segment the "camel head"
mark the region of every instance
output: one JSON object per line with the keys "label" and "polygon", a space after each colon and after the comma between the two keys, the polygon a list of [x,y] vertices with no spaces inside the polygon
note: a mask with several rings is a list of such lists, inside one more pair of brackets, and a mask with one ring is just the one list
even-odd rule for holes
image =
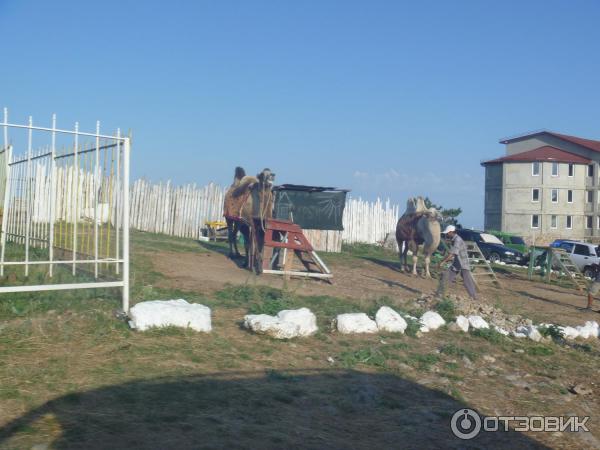
{"label": "camel head", "polygon": [[270,188],[273,186],[275,177],[275,173],[271,172],[271,170],[267,168],[265,168],[264,170],[257,175],[257,177],[261,186]]}
{"label": "camel head", "polygon": [[416,206],[416,198],[415,198],[412,197],[407,200],[406,209],[406,213],[414,213],[417,211]]}
{"label": "camel head", "polygon": [[409,214],[420,212],[427,211],[423,197],[410,197],[407,202],[406,213]]}
{"label": "camel head", "polygon": [[245,170],[241,167],[238,166],[237,168],[236,166],[234,178],[236,180],[240,180],[245,176],[246,176]]}

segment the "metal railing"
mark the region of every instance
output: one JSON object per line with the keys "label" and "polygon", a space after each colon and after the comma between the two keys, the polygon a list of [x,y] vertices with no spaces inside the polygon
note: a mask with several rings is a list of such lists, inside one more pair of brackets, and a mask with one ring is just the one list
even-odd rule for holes
{"label": "metal railing", "polygon": [[[72,130],[57,128],[54,114],[51,127],[35,126],[31,116],[26,125],[9,122],[6,107],[2,123],[4,146],[0,151],[0,187],[2,211],[2,221],[0,237],[0,293],[112,287],[122,288],[122,306],[125,313],[129,308],[129,180],[130,138],[122,136],[118,129],[116,135],[100,134],[100,122],[96,123],[96,132],[81,132],[77,122]],[[30,284],[32,270],[44,270],[38,278],[46,282]],[[10,279],[24,275],[25,282],[16,283]],[[62,282],[68,273],[70,282]],[[58,281],[56,273],[59,269],[61,273]],[[71,269],[65,272],[65,265]]]}

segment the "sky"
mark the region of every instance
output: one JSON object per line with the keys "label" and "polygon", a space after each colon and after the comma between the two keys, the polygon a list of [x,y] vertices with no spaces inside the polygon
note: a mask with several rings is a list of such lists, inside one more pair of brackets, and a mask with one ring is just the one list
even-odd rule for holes
{"label": "sky", "polygon": [[0,28],[3,33],[0,105],[9,108],[10,122],[25,123],[31,114],[36,125],[50,125],[51,113],[57,113],[58,127],[71,128],[76,120],[82,130],[94,131],[97,119],[105,133],[119,128],[132,134],[131,179],[172,180],[175,184],[215,182],[226,186],[231,182],[235,166],[242,165],[250,175],[268,167],[277,174],[276,182],[351,188],[353,197],[390,199],[403,206],[409,196],[423,195],[446,207],[462,207],[461,224],[479,228],[483,225],[484,171],[479,162],[503,154],[502,137],[543,128],[587,138],[600,139],[600,2],[594,1],[351,1],[152,1],[34,1],[0,0]]}

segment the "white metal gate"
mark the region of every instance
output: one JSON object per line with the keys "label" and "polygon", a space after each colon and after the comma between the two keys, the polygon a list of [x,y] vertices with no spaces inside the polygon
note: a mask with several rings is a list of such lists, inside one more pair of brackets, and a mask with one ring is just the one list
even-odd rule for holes
{"label": "white metal gate", "polygon": [[99,121],[93,133],[81,132],[76,122],[73,130],[59,129],[53,114],[51,127],[34,126],[30,116],[28,124],[8,123],[8,112],[5,107],[3,121],[0,125],[4,133],[4,145],[0,152],[0,204],[2,208],[2,220],[0,238],[0,293],[112,287],[122,288],[122,306],[125,313],[129,308],[129,172],[130,138],[121,136],[119,129],[115,135],[101,134]]}

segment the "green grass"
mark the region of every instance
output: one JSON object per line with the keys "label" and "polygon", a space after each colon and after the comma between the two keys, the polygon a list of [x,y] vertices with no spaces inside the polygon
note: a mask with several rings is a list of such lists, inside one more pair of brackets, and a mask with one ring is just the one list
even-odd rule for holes
{"label": "green grass", "polygon": [[155,252],[160,251],[176,252],[181,253],[185,252],[206,253],[207,251],[199,241],[186,238],[182,238],[153,233],[137,231],[132,231],[130,234],[131,245],[135,247],[138,250]]}
{"label": "green grass", "polygon": [[443,299],[435,306],[435,310],[439,313],[446,322],[451,322],[455,320],[457,313],[455,305],[453,301],[449,299]]}
{"label": "green grass", "polygon": [[531,347],[530,347],[526,349],[526,353],[529,355],[534,356],[550,356],[554,354],[554,350],[550,347],[548,346],[544,346],[539,345]]}
{"label": "green grass", "polygon": [[479,355],[474,351],[464,347],[464,346],[452,343],[443,345],[440,349],[440,353],[448,355],[463,358],[461,357],[465,356],[471,360],[476,360]]}
{"label": "green grass", "polygon": [[538,330],[542,336],[547,337],[549,337],[555,340],[560,340],[564,338],[564,334],[562,330],[556,325],[552,324],[554,325],[546,326],[542,326],[538,327]]}
{"label": "green grass", "polygon": [[429,371],[434,364],[439,363],[440,359],[439,355],[432,353],[423,354],[421,353],[411,353],[406,359],[407,364],[414,367],[419,370],[425,371]]}
{"label": "green grass", "polygon": [[507,338],[503,335],[496,331],[490,328],[485,329],[474,329],[471,334],[474,336],[484,339],[495,345],[502,344],[507,342]]}
{"label": "green grass", "polygon": [[386,355],[378,348],[363,348],[363,349],[347,351],[342,353],[339,357],[339,359],[345,368],[353,368],[358,364],[375,367],[382,368],[386,367],[387,360]]}
{"label": "green grass", "polygon": [[419,331],[421,327],[420,321],[406,317],[404,317],[407,323],[407,327],[405,331],[406,336],[415,337]]}

